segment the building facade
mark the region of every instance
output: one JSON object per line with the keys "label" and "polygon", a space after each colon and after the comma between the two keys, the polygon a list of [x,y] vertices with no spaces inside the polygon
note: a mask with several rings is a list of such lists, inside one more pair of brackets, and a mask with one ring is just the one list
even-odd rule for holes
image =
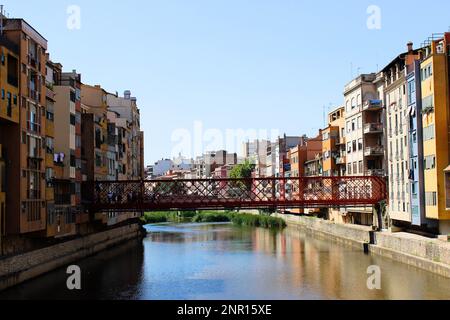
{"label": "building facade", "polygon": [[[383,112],[383,108],[379,89],[381,76],[373,73],[360,75],[346,86],[344,92],[346,127],[346,176],[358,176],[371,175],[384,176],[385,159]],[[355,224],[370,225],[374,224],[372,208],[363,208],[359,209],[347,209],[348,220]]]}
{"label": "building facade", "polygon": [[421,80],[422,108],[423,151],[424,165],[425,218],[436,220],[439,224],[439,233],[444,234],[450,234],[450,198],[447,168],[450,164],[449,153],[450,104],[449,89],[449,55],[450,33],[446,33],[440,36],[431,37],[424,45],[420,67]]}

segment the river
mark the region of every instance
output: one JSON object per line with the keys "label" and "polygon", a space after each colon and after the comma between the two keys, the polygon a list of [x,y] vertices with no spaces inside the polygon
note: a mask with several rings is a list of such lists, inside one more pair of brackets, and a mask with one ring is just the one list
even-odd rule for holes
{"label": "river", "polygon": [[[137,240],[78,262],[82,272],[82,289],[78,291],[69,291],[66,286],[66,269],[60,269],[0,293],[0,299],[104,299],[173,300],[202,299],[273,300],[286,299],[290,300],[337,299],[450,299],[450,280],[382,257],[366,255],[361,251],[327,241],[317,239],[291,228],[279,232],[263,229],[237,227],[229,224],[167,224],[147,226],[149,236],[142,242]],[[374,265],[381,268],[381,290],[369,290],[367,284],[368,279],[367,268]]]}

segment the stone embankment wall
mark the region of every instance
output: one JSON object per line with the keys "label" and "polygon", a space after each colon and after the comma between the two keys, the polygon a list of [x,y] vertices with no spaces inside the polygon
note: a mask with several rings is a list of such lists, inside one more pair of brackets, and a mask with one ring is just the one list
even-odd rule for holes
{"label": "stone embankment wall", "polygon": [[360,248],[366,252],[371,254],[383,256],[406,264],[450,278],[450,243],[441,241],[437,239],[431,239],[413,234],[403,233],[376,232],[370,227],[351,225],[338,224],[320,219],[301,216],[283,215],[277,214],[276,216],[285,220],[290,227],[296,227],[301,230],[319,237],[333,240],[341,243],[348,244]]}
{"label": "stone embankment wall", "polygon": [[138,224],[130,225],[86,236],[75,240],[69,241],[56,245],[0,260],[0,290],[2,290],[39,276],[58,268],[63,267],[104,250],[133,239],[139,238],[142,234],[141,226]]}

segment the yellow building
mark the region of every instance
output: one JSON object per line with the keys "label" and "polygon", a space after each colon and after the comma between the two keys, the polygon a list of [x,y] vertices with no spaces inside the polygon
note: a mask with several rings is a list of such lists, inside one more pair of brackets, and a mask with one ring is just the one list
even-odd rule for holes
{"label": "yellow building", "polygon": [[427,47],[424,48],[423,57],[421,64],[421,78],[423,129],[424,151],[424,163],[425,205],[426,217],[430,219],[439,220],[440,234],[450,234],[450,209],[448,205],[445,178],[445,170],[450,165],[449,148],[449,83],[448,48],[450,37],[450,33],[446,33],[443,38],[430,40]]}
{"label": "yellow building", "polygon": [[329,115],[329,126],[323,130],[323,141],[322,145],[323,161],[323,172],[324,176],[337,176],[345,174],[345,108],[342,106],[332,111]]}

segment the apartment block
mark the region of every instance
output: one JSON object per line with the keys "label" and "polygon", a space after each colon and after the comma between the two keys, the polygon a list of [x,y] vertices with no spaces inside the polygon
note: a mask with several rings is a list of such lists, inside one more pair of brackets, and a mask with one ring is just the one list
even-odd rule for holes
{"label": "apartment block", "polygon": [[439,222],[439,233],[444,234],[450,234],[450,189],[448,168],[450,163],[449,150],[450,107],[449,84],[449,58],[450,32],[440,35],[434,35],[427,40],[423,47],[420,70],[422,101],[422,120],[424,175],[425,213],[425,217]]}
{"label": "apartment block", "polygon": [[49,211],[48,228],[48,233],[60,238],[78,234],[80,225],[88,223],[88,216],[84,212],[81,201],[81,184],[82,180],[81,167],[81,90],[81,75],[75,71],[69,72],[63,72],[61,63],[50,63],[47,72],[47,86],[53,94],[54,104],[52,108],[53,112],[55,136],[47,144],[47,151],[52,154],[54,166],[52,183],[54,188],[55,202],[53,210]]}
{"label": "apartment block", "polygon": [[282,137],[278,138],[276,142],[270,144],[267,150],[266,165],[266,177],[284,177],[288,175],[288,170],[285,170],[286,165],[290,164],[290,160],[288,157],[288,153],[290,149],[300,146],[306,145],[307,137],[305,136],[289,136],[285,135]]}
{"label": "apartment block", "polygon": [[328,127],[322,130],[323,144],[322,142],[323,165],[323,176],[339,176],[345,174],[346,167],[345,162],[345,107],[338,107],[328,115],[329,123]]}
{"label": "apartment block", "polygon": [[262,178],[266,176],[267,160],[268,149],[272,142],[265,140],[256,140],[243,143],[242,152],[244,158],[250,160],[255,166],[255,178]]}
{"label": "apartment block", "polygon": [[[140,111],[137,105],[137,99],[131,96],[131,91],[126,90],[123,97],[121,97],[117,94],[106,94],[106,105],[108,110],[116,113],[120,119],[126,119],[126,126],[129,131],[126,138],[122,134],[122,138],[127,140],[126,161],[128,166],[125,173],[122,170],[121,174],[127,174],[129,180],[136,180],[143,179],[144,175],[143,150],[144,141],[142,132],[140,128]],[[119,127],[123,127],[123,122]]]}
{"label": "apartment block", "polygon": [[411,111],[408,107],[406,73],[406,61],[409,54],[414,54],[414,51],[403,53],[397,57],[382,70],[384,77],[384,100],[386,109],[387,139],[387,168],[389,180],[389,203],[388,207],[390,218],[394,223],[399,223],[404,222],[411,223],[412,218],[411,213],[411,204],[409,182],[410,184],[410,151],[409,126],[408,122]]}
{"label": "apartment block", "polygon": [[[381,74],[362,74],[345,86],[344,94],[345,104],[346,132],[346,176],[360,176],[369,175],[384,176],[385,162],[384,118],[382,101],[383,93],[383,78]],[[373,215],[372,208],[362,208],[360,209],[350,209],[346,212],[348,220],[355,224],[373,225]]]}
{"label": "apartment block", "polygon": [[[46,90],[45,81],[47,40],[25,21],[21,19],[13,19],[3,18],[2,42],[10,51],[3,51],[6,59],[1,63],[8,63],[8,75],[6,82],[10,84],[4,88],[6,104],[6,116],[12,124],[1,125],[1,140],[7,169],[6,187],[8,194],[6,201],[6,234],[11,235],[30,234],[34,235],[45,232],[47,211],[45,150],[46,128]],[[2,82],[2,86],[6,86],[6,83]]]}
{"label": "apartment block", "polygon": [[6,231],[5,229],[6,207],[6,175],[5,162],[3,158],[2,147],[1,143],[0,146],[0,256],[4,255],[3,254],[3,239]]}
{"label": "apartment block", "polygon": [[[20,143],[19,139],[14,141],[14,135],[19,138],[20,132],[19,83],[19,47],[2,35],[0,35],[0,53],[1,57],[0,72],[0,88],[1,92],[0,107],[0,255],[3,254],[3,239],[6,234],[7,196],[12,191],[9,187],[13,180],[6,178],[16,170],[17,174],[20,170],[18,165],[19,159],[19,152],[17,147]],[[10,154],[8,156],[8,150],[10,150]]]}
{"label": "apartment block", "polygon": [[81,125],[82,137],[81,135],[82,148],[81,155],[83,168],[82,173],[84,181],[103,181],[107,180],[108,172],[107,158],[106,156],[108,151],[107,136],[108,122],[107,117],[108,113],[107,102],[107,92],[98,85],[94,86],[83,84],[81,86],[81,99],[82,117]]}

